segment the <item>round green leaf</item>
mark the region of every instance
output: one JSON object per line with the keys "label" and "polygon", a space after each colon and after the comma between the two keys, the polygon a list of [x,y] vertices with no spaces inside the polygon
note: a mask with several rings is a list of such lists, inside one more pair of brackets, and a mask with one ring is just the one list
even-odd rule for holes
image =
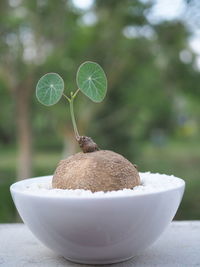
{"label": "round green leaf", "polygon": [[78,88],[87,96],[93,101],[96,102],[101,102],[104,98],[106,94],[107,88],[107,79],[105,74],[101,66],[97,63],[88,61],[82,64],[81,65],[78,70],[76,79],[77,81]]}
{"label": "round green leaf", "polygon": [[36,96],[39,101],[40,102],[44,105],[49,106],[56,104],[60,99],[62,96],[64,88],[64,82],[63,80],[58,74],[54,73],[47,73],[39,79],[39,80],[36,87]]}

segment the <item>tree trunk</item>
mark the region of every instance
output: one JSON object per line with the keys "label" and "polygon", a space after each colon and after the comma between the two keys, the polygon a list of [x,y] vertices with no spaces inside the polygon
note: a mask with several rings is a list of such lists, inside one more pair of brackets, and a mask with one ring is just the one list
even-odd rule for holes
{"label": "tree trunk", "polygon": [[18,154],[17,176],[17,180],[21,180],[26,178],[30,178],[32,175],[32,139],[30,117],[30,88],[28,88],[20,87],[17,91],[16,97],[17,109],[17,132]]}

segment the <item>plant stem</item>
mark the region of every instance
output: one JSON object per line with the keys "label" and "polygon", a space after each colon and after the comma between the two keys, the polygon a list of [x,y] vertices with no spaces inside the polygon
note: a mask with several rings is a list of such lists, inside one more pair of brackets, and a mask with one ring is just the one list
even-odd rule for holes
{"label": "plant stem", "polygon": [[64,94],[63,95],[68,101],[70,104],[70,112],[73,126],[76,140],[77,140],[83,152],[86,153],[97,151],[99,150],[98,146],[97,145],[90,137],[84,136],[80,136],[78,131],[75,118],[74,113],[73,103],[76,96],[80,90],[81,89],[77,89],[77,90],[75,93],[71,92],[70,97],[69,97]]}
{"label": "plant stem", "polygon": [[71,101],[70,98],[63,93],[63,96],[70,102]]}
{"label": "plant stem", "polygon": [[73,96],[75,98],[78,93],[80,90],[81,89],[77,89]]}
{"label": "plant stem", "polygon": [[70,98],[64,94],[63,95],[68,101],[70,104],[70,112],[73,126],[76,139],[79,140],[80,138],[80,137],[77,127],[75,118],[74,113],[73,102],[75,98],[79,91],[79,89],[77,89],[77,91],[75,93],[71,92],[71,98]]}
{"label": "plant stem", "polygon": [[74,112],[73,104],[74,98],[76,96],[72,96],[69,102],[70,102],[70,112],[73,126],[76,139],[78,140],[80,139],[80,135],[79,135],[75,119]]}

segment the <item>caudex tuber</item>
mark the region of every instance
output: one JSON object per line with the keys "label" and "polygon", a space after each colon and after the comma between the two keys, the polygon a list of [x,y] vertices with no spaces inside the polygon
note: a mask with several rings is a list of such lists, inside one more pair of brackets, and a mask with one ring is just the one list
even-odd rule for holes
{"label": "caudex tuber", "polygon": [[140,184],[140,179],[137,167],[121,155],[112,151],[104,150],[100,150],[97,144],[90,137],[84,136],[80,136],[77,127],[74,114],[74,108],[73,106],[74,100],[80,91],[88,97],[94,102],[101,102],[105,97],[107,89],[107,81],[106,76],[101,66],[94,62],[87,61],[80,66],[77,72],[76,80],[78,88],[75,92],[71,92],[68,97],[64,92],[64,81],[57,73],[48,73],[41,77],[36,86],[36,97],[43,105],[50,106],[56,104],[61,99],[62,95],[69,103],[72,122],[76,139],[82,151],[65,159],[60,161],[55,171],[52,181],[52,188],[69,189],[81,189],[90,190],[93,192],[118,190],[126,188],[132,188]]}

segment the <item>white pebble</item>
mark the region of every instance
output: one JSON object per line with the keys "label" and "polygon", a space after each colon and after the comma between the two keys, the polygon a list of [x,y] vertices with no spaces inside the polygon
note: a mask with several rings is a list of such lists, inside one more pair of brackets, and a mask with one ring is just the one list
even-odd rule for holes
{"label": "white pebble", "polygon": [[52,178],[48,178],[40,182],[34,182],[30,184],[25,186],[22,189],[24,192],[36,195],[50,196],[54,196],[79,197],[89,197],[93,198],[98,197],[106,197],[134,195],[142,194],[146,194],[154,192],[157,192],[174,188],[181,186],[184,183],[183,180],[171,175],[160,174],[156,173],[144,172],[146,173],[140,173],[141,185],[137,186],[132,189],[126,189],[114,191],[105,192],[101,191],[92,193],[90,190],[78,189],[74,190],[70,189],[53,189],[51,184]]}

